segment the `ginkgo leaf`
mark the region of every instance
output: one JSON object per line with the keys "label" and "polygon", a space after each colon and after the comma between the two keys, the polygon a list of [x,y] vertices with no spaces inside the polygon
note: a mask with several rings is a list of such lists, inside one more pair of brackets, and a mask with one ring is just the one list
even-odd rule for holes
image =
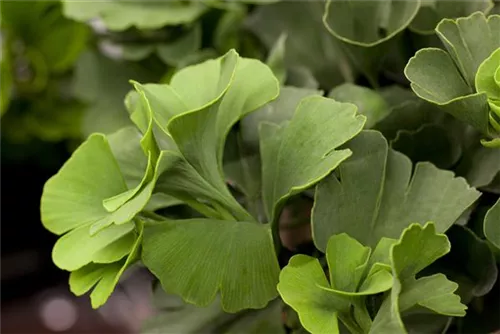
{"label": "ginkgo leaf", "polygon": [[258,150],[259,144],[259,125],[263,122],[273,123],[278,125],[282,125],[287,121],[291,120],[300,101],[306,97],[316,95],[322,95],[322,91],[313,89],[297,88],[295,87],[285,86],[280,88],[280,94],[277,98],[256,111],[251,113],[241,120],[240,125],[240,129],[243,142],[252,149]]}
{"label": "ginkgo leaf", "polygon": [[213,301],[217,293],[220,293],[222,308],[228,312],[234,312],[247,308],[262,308],[277,295],[276,286],[278,281],[279,267],[274,249],[269,227],[255,223],[215,220],[211,219],[191,219],[187,220],[168,220],[146,224],[143,245],[143,262],[160,280],[164,289],[182,296],[185,301],[201,306],[207,306]]}
{"label": "ginkgo leaf", "polygon": [[455,18],[467,16],[475,12],[480,11],[487,13],[493,8],[493,0],[467,1],[460,0],[456,1],[449,1],[427,0],[422,2],[418,13],[409,26],[409,29],[420,34],[433,34],[438,23],[445,18]]}
{"label": "ginkgo leaf", "polygon": [[[371,249],[362,245],[354,239],[344,233],[332,236],[329,240],[326,255],[329,271],[329,278],[328,280],[318,259],[301,254],[293,256],[286,267],[281,272],[278,287],[281,296],[285,302],[297,311],[301,323],[310,333],[339,333],[338,320],[340,319],[345,326],[354,331],[359,331],[359,326],[350,314],[350,307],[354,306],[354,314],[359,314],[367,311],[364,302],[364,296],[373,295],[389,290],[392,285],[392,276],[389,272],[391,267],[377,263],[372,266],[369,274],[365,275],[366,268],[370,257]],[[368,329],[372,320],[367,320]]]}
{"label": "ginkgo leaf", "polygon": [[493,15],[486,17],[484,13],[480,12],[476,12],[467,17],[454,20],[450,19],[443,19],[436,28],[436,32],[443,43],[467,82],[473,88],[478,68],[482,62],[492,54],[500,45],[500,15]]}
{"label": "ginkgo leaf", "polygon": [[[254,221],[253,217],[241,207],[228,190],[223,172],[222,158],[225,139],[233,125],[247,114],[259,108],[276,97],[278,93],[278,82],[268,67],[256,60],[242,58],[232,49],[225,56],[197,65],[185,68],[173,76],[169,86],[144,87],[145,97],[150,103],[153,116],[162,128],[175,142],[177,152],[170,150],[164,154],[165,162],[177,171],[162,174],[158,182],[157,190],[184,199],[190,199],[186,203],[198,209],[207,204],[196,202],[201,199],[216,207],[214,211],[223,211],[226,219],[237,219],[245,221]],[[197,82],[201,78],[205,79],[199,89],[192,90],[193,82]],[[186,178],[174,178],[179,173],[190,176]],[[204,194],[198,198],[196,194]],[[208,217],[219,218],[213,215]]]}
{"label": "ginkgo leaf", "polygon": [[488,137],[489,141],[483,140],[483,145],[494,147],[499,140],[497,134],[499,126],[491,119],[490,110],[494,111],[489,104],[488,95],[483,91],[474,86],[485,76],[477,77],[479,67],[500,45],[500,15],[492,15],[487,18],[482,12],[477,12],[467,17],[454,20],[448,19],[443,19],[436,28],[437,34],[445,46],[448,52],[434,48],[427,48],[419,50],[409,61],[404,71],[406,77],[410,80],[413,91],[421,98],[435,104],[458,119],[470,125]]}
{"label": "ginkgo leaf", "polygon": [[368,88],[348,83],[346,83],[336,87],[329,93],[328,97],[332,98],[340,102],[347,102],[355,104],[358,108],[358,113],[366,116],[367,120],[364,127],[367,128],[371,128],[389,114],[390,110],[388,105],[380,93]]}
{"label": "ginkgo leaf", "polygon": [[352,138],[361,131],[365,120],[364,116],[356,115],[356,107],[348,103],[340,103],[333,100],[318,96],[311,96],[303,99],[299,104],[293,117],[288,125],[280,126],[269,123],[262,123],[260,130],[260,146],[262,162],[263,195],[264,205],[268,219],[275,226],[281,210],[287,199],[294,195],[311,187],[325,177],[352,154],[349,149],[335,150],[341,145]]}
{"label": "ginkgo leaf", "polygon": [[111,226],[94,235],[90,235],[89,227],[88,225],[75,229],[61,237],[55,244],[52,254],[53,261],[59,268],[70,271],[74,271],[92,262],[97,263],[110,263],[118,261],[128,254],[129,254],[136,240],[134,232],[134,224],[131,222],[126,224]]}
{"label": "ginkgo leaf", "polygon": [[323,20],[326,29],[343,44],[345,51],[359,70],[365,74],[372,84],[376,86],[376,74],[385,54],[390,47],[390,43],[394,41],[396,36],[407,27],[416,15],[420,6],[420,1],[386,1],[380,0],[376,1],[338,0],[328,0],[325,6]]}
{"label": "ginkgo leaf", "polygon": [[80,21],[86,21],[98,17],[102,20],[108,29],[121,31],[134,26],[140,29],[155,29],[160,28],[166,25],[175,25],[189,23],[195,20],[205,12],[208,8],[203,2],[192,1],[185,3],[179,1],[157,2],[152,2],[145,4],[140,1],[115,1],[117,0],[96,3],[92,2],[78,2],[63,0],[64,10],[64,14],[68,17]]}
{"label": "ginkgo leaf", "polygon": [[415,307],[422,307],[439,314],[454,316],[464,316],[466,307],[460,301],[460,297],[452,293],[458,289],[458,284],[449,281],[442,273],[417,279],[415,277],[420,271],[450,251],[450,244],[446,236],[442,234],[436,234],[434,223],[428,223],[424,226],[414,223],[404,230],[398,242],[392,245],[390,249],[390,259],[395,282],[390,294],[385,299],[373,322],[370,333],[388,332],[393,333],[406,333],[403,317],[404,313]]}
{"label": "ginkgo leaf", "polygon": [[485,217],[484,224],[484,233],[487,239],[495,246],[500,249],[500,198],[488,211]]}
{"label": "ginkgo leaf", "polygon": [[102,264],[91,263],[75,271],[70,274],[69,283],[70,289],[75,295],[80,296],[84,294],[93,288],[93,290],[90,295],[92,307],[95,309],[103,305],[111,295],[120,278],[127,268],[131,266],[139,257],[139,252],[142,241],[143,231],[142,222],[138,224],[139,229],[138,234],[134,242],[126,259],[117,262]]}
{"label": "ginkgo leaf", "polygon": [[[107,138],[101,134],[94,134],[78,148],[57,174],[46,183],[41,202],[41,209],[42,221],[47,229],[56,234],[62,234],[73,229],[91,224],[89,232],[93,234],[112,224],[123,224],[129,222],[137,213],[141,211],[149,200],[154,187],[153,166],[148,165],[144,176],[135,181],[138,185],[131,190],[127,188],[127,184],[121,172],[120,165],[113,154]],[[124,150],[116,150],[122,159],[131,159],[129,163],[141,160],[140,154],[130,154]],[[104,207],[108,200],[118,198],[112,209]],[[129,183],[134,176],[128,175]],[[125,170],[126,174],[131,170]],[[137,175],[135,171],[131,174]]]}
{"label": "ginkgo leaf", "polygon": [[[354,77],[350,67],[336,40],[331,38],[325,29],[321,20],[324,10],[323,2],[316,1],[297,1],[289,2],[281,1],[274,4],[263,6],[259,6],[247,17],[246,27],[257,35],[270,50],[277,42],[284,32],[288,37],[284,43],[285,52],[284,57],[285,65],[289,71],[288,76],[289,84],[293,85],[293,71],[296,75],[313,76],[323,87],[330,88]],[[305,87],[303,84],[296,87]]]}
{"label": "ginkgo leaf", "polygon": [[56,234],[62,234],[74,228],[104,219],[110,215],[103,206],[102,201],[128,190],[120,170],[104,135],[94,134],[77,149],[56,175],[49,179],[45,185],[41,203],[41,215],[44,226],[50,231]]}
{"label": "ginkgo leaf", "polygon": [[280,275],[280,280],[278,287],[281,296],[285,302],[297,311],[301,322],[305,329],[312,333],[339,333],[338,322],[338,312],[348,312],[349,303],[347,298],[338,297],[321,288],[322,287],[328,287],[329,283],[318,260],[312,257],[300,254],[292,257],[286,267],[284,267]]}
{"label": "ginkgo leaf", "polygon": [[428,163],[417,163],[412,177],[412,163],[407,157],[389,148],[386,139],[378,132],[368,130],[361,133],[347,144],[344,148],[353,151],[353,157],[341,164],[335,175],[331,175],[318,185],[316,192],[316,199],[312,217],[313,238],[318,249],[324,250],[330,236],[340,233],[346,233],[365,245],[375,246],[382,237],[397,238],[406,227],[413,222],[433,220],[439,233],[444,232],[459,218],[461,214],[479,198],[480,193],[467,185],[464,179],[454,177],[453,173],[439,169]]}

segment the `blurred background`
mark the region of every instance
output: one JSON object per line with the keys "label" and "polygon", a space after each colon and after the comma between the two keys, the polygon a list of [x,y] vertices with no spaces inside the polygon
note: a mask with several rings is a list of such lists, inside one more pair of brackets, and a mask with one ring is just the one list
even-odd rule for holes
{"label": "blurred background", "polygon": [[3,333],[139,333],[142,321],[153,314],[151,307],[151,276],[139,268],[125,277],[107,304],[98,310],[92,310],[88,296],[77,298],[70,293],[68,286],[68,273],[60,270],[51,261],[51,251],[57,237],[44,229],[40,220],[39,205],[44,183],[55,174],[77,146],[92,132],[112,133],[130,122],[123,101],[131,87],[129,79],[145,82],[166,82],[177,69],[224,53],[235,46],[242,55],[262,58],[266,49],[250,31],[243,28],[244,15],[254,6],[236,3],[208,6],[199,1],[156,1],[147,3],[134,1],[65,1],[0,1],[1,23],[1,181],[2,198],[1,207],[1,285],[1,327]]}

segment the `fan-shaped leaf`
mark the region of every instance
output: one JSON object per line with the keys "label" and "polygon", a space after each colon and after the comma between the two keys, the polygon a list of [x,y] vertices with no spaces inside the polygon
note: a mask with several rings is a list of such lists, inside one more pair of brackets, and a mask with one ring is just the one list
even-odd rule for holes
{"label": "fan-shaped leaf", "polygon": [[331,175],[317,186],[315,206],[313,210],[313,235],[316,246],[321,250],[325,249],[328,238],[332,235],[345,232],[367,246],[375,246],[382,237],[397,238],[406,227],[413,222],[430,220],[435,221],[438,232],[444,232],[455,222],[464,211],[478,199],[480,193],[467,185],[464,179],[454,177],[453,173],[438,169],[429,163],[418,163],[412,176],[412,162],[405,156],[388,148],[387,142],[380,133],[373,131],[364,131],[344,146],[355,153],[349,160],[341,164],[336,175]]}

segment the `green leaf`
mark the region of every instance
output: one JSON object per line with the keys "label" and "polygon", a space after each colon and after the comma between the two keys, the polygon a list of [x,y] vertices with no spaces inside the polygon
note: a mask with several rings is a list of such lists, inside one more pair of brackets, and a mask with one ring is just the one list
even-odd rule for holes
{"label": "green leaf", "polygon": [[[372,295],[389,290],[392,285],[392,277],[385,267],[378,263],[371,267],[370,273],[365,277],[365,270],[369,261],[371,251],[369,247],[365,247],[344,233],[332,236],[329,240],[326,255],[329,271],[329,279],[328,281],[318,259],[304,255],[295,255],[281,272],[278,289],[283,300],[298,313],[300,321],[305,328],[312,333],[339,333],[338,318],[352,331],[360,333],[360,329],[349,313],[352,304],[355,315],[366,310],[364,296]],[[371,320],[367,314],[368,320],[367,328],[371,325]]]}
{"label": "green leaf", "polygon": [[41,203],[41,214],[44,227],[56,234],[62,234],[74,228],[104,219],[111,215],[105,210],[102,204],[103,200],[126,191],[127,188],[118,165],[104,136],[100,134],[94,134],[77,149],[56,175],[49,179],[45,185]]}
{"label": "green leaf", "polygon": [[282,269],[278,286],[279,293],[285,302],[298,312],[300,320],[305,329],[312,333],[339,333],[338,322],[338,312],[347,312],[349,304],[347,298],[337,297],[321,287],[327,288],[329,285],[328,281],[318,260],[312,257],[300,254],[292,257],[286,267]]}
{"label": "green leaf", "polygon": [[70,271],[75,271],[92,262],[97,263],[110,263],[118,261],[128,254],[129,254],[135,242],[136,237],[133,231],[135,225],[131,222],[126,224],[111,226],[94,235],[90,235],[89,226],[87,225],[73,230],[61,237],[55,244],[52,254],[53,261],[59,268]]}
{"label": "green leaf", "polygon": [[[487,58],[482,62],[477,71],[475,78],[475,83],[476,89],[478,93],[485,93],[488,97],[492,104],[495,100],[500,100],[500,73],[500,51],[500,47],[495,51]],[[492,105],[491,108],[495,108]]]}
{"label": "green leaf", "polygon": [[259,143],[259,125],[263,122],[274,123],[272,124],[281,125],[290,120],[291,120],[300,101],[305,97],[317,95],[322,95],[322,91],[312,89],[298,88],[287,86],[280,88],[280,94],[277,99],[265,105],[254,112],[251,113],[241,120],[240,126],[243,143],[255,151],[258,151]]}
{"label": "green leaf", "polygon": [[328,0],[325,6],[323,20],[326,29],[343,44],[344,49],[358,69],[364,73],[373,85],[377,86],[376,75],[384,56],[397,35],[407,27],[416,15],[420,6],[420,1],[397,1],[389,2],[381,0],[376,1]]}
{"label": "green leaf", "polygon": [[321,18],[325,7],[320,1],[312,1],[308,2],[300,1],[286,2],[282,1],[277,3],[256,8],[247,19],[246,26],[258,36],[269,49],[273,47],[284,32],[288,36],[285,42],[285,63],[288,68],[303,68],[302,72],[309,70],[323,87],[330,88],[347,80],[352,82],[353,74],[335,40],[331,38],[322,23]]}
{"label": "green leaf", "polygon": [[449,52],[440,49],[430,48],[419,50],[409,61],[404,71],[406,76],[410,80],[413,91],[421,98],[437,105],[458,119],[471,125],[483,134],[494,140],[489,143],[485,141],[483,145],[495,145],[494,132],[492,128],[495,124],[490,121],[490,108],[488,104],[487,95],[475,90],[475,79],[478,68],[482,62],[492,54],[494,50],[500,46],[500,16],[494,14],[486,19],[483,13],[477,12],[466,18],[460,18],[456,20],[444,19],[435,30]]}
{"label": "green leaf", "polygon": [[494,180],[496,176],[500,175],[500,151],[495,149],[487,148],[479,143],[480,136],[475,132],[470,131],[462,134],[462,139],[464,142],[465,148],[461,159],[456,169],[457,175],[463,176],[471,186],[478,188],[483,188],[491,184]]}
{"label": "green leaf", "polygon": [[281,86],[285,84],[287,75],[286,71],[285,58],[285,46],[287,35],[283,33],[278,39],[275,43],[271,49],[267,58],[266,63],[269,66],[280,83]]}
{"label": "green leaf", "polygon": [[160,58],[167,64],[171,66],[183,67],[184,63],[186,57],[193,54],[198,51],[201,47],[201,40],[202,36],[201,27],[198,23],[194,28],[190,30],[185,34],[181,36],[172,42],[167,44],[161,44],[157,46],[157,53]]}
{"label": "green leaf", "polygon": [[[165,152],[165,163],[176,169],[176,172],[169,171],[161,176],[159,182],[159,190],[183,199],[190,198],[189,205],[196,205],[196,194],[204,194],[200,197],[212,205],[221,206],[215,210],[225,210],[229,215],[224,215],[229,220],[234,214],[234,218],[244,221],[252,221],[253,219],[232,196],[225,183],[222,160],[225,139],[231,128],[235,123],[249,113],[261,107],[278,95],[278,83],[269,68],[257,60],[239,58],[235,51],[231,51],[221,58],[186,68],[174,75],[169,86],[163,86],[160,91],[164,94],[156,94],[150,89],[145,88],[145,95],[151,103],[151,107],[158,124],[164,124],[168,121],[165,131],[173,138],[180,153],[172,151]],[[203,84],[200,89],[192,90],[193,82],[197,82],[203,78]],[[179,173],[190,178],[174,178]],[[165,106],[169,106],[169,111],[165,111]],[[208,217],[220,218],[212,215]]]}
{"label": "green leaf", "polygon": [[93,132],[112,133],[125,126],[130,125],[123,101],[130,88],[129,80],[132,78],[139,81],[156,81],[157,75],[153,74],[134,63],[122,61],[114,61],[96,53],[86,52],[79,59],[76,66],[72,89],[75,96],[88,104],[88,108],[83,120],[82,131],[85,137]]}
{"label": "green leaf", "polygon": [[370,333],[388,332],[393,333],[407,333],[402,318],[405,312],[415,307],[422,307],[439,314],[454,316],[464,316],[466,306],[460,303],[460,297],[452,293],[458,288],[457,284],[447,280],[446,276],[440,274],[414,279],[417,274],[436,260],[449,252],[450,248],[449,242],[445,235],[437,234],[433,223],[427,223],[424,227],[419,224],[413,224],[404,230],[398,242],[391,247],[390,254],[392,269],[394,277],[394,285],[390,295],[386,297],[374,320]]}
{"label": "green leaf", "polygon": [[[134,182],[138,183],[136,188],[128,189],[119,164],[115,158],[106,137],[101,134],[94,134],[77,149],[57,174],[46,182],[42,196],[41,207],[42,222],[47,229],[56,234],[62,234],[73,229],[90,224],[90,233],[93,234],[112,224],[123,224],[131,220],[137,213],[141,211],[149,200],[157,178],[152,176],[152,168],[150,164],[143,177]],[[127,157],[123,150],[117,152],[124,160],[139,161],[136,154]],[[128,130],[117,134],[127,133]],[[108,209],[104,204],[109,204]]]}
{"label": "green leaf", "polygon": [[489,293],[497,280],[498,272],[494,255],[487,242],[477,236],[469,229],[455,224],[447,232],[447,236],[451,244],[451,252],[435,262],[433,266],[429,268],[429,272],[433,272],[438,271],[444,274],[450,279],[456,282],[459,286],[456,293],[460,296],[463,303],[468,304],[476,297],[480,297]]}
{"label": "green leaf", "polygon": [[139,232],[134,244],[129,254],[125,260],[108,264],[89,264],[71,273],[69,280],[70,289],[75,295],[80,296],[94,288],[90,295],[92,307],[95,309],[103,305],[111,295],[119,280],[125,271],[138,259],[140,247],[142,241],[143,229],[141,223],[139,226]]}
{"label": "green leaf", "polygon": [[476,73],[481,63],[493,53],[496,49],[500,47],[500,15],[491,15],[487,19],[483,12],[477,12],[465,18],[459,18],[455,20],[447,19],[442,20],[436,28],[436,32],[443,43],[470,87],[474,87]]}
{"label": "green leaf", "polygon": [[390,110],[386,102],[380,94],[373,90],[368,88],[348,83],[346,83],[336,87],[329,93],[328,97],[332,98],[340,102],[349,102],[355,104],[358,108],[358,113],[366,116],[367,120],[364,127],[367,128],[371,128],[389,114]]}
{"label": "green leaf", "polygon": [[156,334],[169,333],[178,333],[193,334],[210,333],[233,334],[240,333],[243,327],[248,334],[268,333],[285,334],[285,329],[280,317],[282,305],[281,300],[274,300],[265,308],[258,310],[250,310],[232,314],[225,313],[220,306],[220,300],[218,298],[206,308],[201,308],[176,300],[174,295],[168,295],[162,292],[165,305],[159,313],[151,319],[147,319],[143,326],[142,333]]}
{"label": "green leaf", "polygon": [[461,214],[479,198],[480,193],[467,185],[464,179],[454,177],[453,173],[438,169],[429,163],[417,163],[412,177],[412,163],[407,157],[389,148],[387,142],[380,133],[373,131],[364,131],[346,145],[344,149],[349,149],[354,152],[352,157],[340,165],[336,175],[331,175],[318,185],[312,219],[313,238],[318,249],[324,250],[329,236],[341,233],[346,233],[365,245],[375,246],[382,237],[397,238],[406,227],[413,222],[432,220],[436,223],[438,232],[444,232],[459,218]]}
{"label": "green leaf", "polygon": [[219,291],[221,298],[222,308],[228,312],[235,312],[245,308],[261,308],[277,295],[276,286],[278,280],[279,268],[272,241],[270,232],[267,226],[252,223],[203,219],[189,219],[191,220],[165,221],[146,225],[143,246],[143,262],[160,280],[165,290],[181,295],[185,301],[201,306],[208,306]]}
{"label": "green leaf", "polygon": [[484,233],[487,239],[495,246],[500,249],[500,198],[494,206],[489,209],[485,217],[484,224]]}
{"label": "green leaf", "polygon": [[340,103],[333,100],[318,96],[312,96],[304,99],[299,104],[293,117],[288,125],[280,127],[269,123],[262,124],[260,130],[260,145],[262,162],[263,190],[264,205],[268,219],[275,226],[281,210],[287,199],[313,186],[333,170],[351,155],[351,151],[347,149],[337,151],[336,148],[352,138],[361,131],[365,120],[364,116],[356,115],[356,107],[348,103]]}
{"label": "green leaf", "polygon": [[140,1],[112,1],[93,3],[95,2],[76,2],[69,0],[63,0],[65,16],[78,21],[86,21],[98,17],[100,18],[108,29],[121,31],[134,26],[140,29],[155,29],[160,28],[166,25],[178,25],[192,22],[201,16],[208,8],[204,3],[195,1],[184,3],[180,1],[156,2],[152,2],[145,4]]}
{"label": "green leaf", "polygon": [[417,15],[411,23],[409,27],[411,30],[420,34],[433,34],[436,27],[441,20],[448,17],[449,19],[467,16],[475,12],[480,11],[487,13],[492,9],[494,3],[490,0],[470,1],[464,1],[460,0],[456,1],[449,1],[427,0],[422,2],[421,6]]}

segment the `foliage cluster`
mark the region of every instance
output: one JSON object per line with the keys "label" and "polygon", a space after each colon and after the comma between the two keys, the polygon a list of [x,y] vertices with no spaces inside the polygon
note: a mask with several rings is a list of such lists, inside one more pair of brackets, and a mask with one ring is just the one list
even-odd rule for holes
{"label": "foliage cluster", "polygon": [[343,333],[469,332],[490,332],[499,328],[496,311],[500,235],[500,4],[489,1],[354,1],[350,0],[304,1],[111,1],[90,3],[65,0],[61,3],[2,2],[2,128],[18,128],[9,136],[36,136],[48,140],[85,139],[56,175],[46,182],[41,202],[42,223],[49,231],[60,236],[52,252],[55,265],[70,272],[69,287],[77,296],[89,292],[93,308],[105,304],[122,275],[138,264],[146,267],[159,281],[154,291],[161,314],[144,326],[147,332],[220,333],[248,332]]}

